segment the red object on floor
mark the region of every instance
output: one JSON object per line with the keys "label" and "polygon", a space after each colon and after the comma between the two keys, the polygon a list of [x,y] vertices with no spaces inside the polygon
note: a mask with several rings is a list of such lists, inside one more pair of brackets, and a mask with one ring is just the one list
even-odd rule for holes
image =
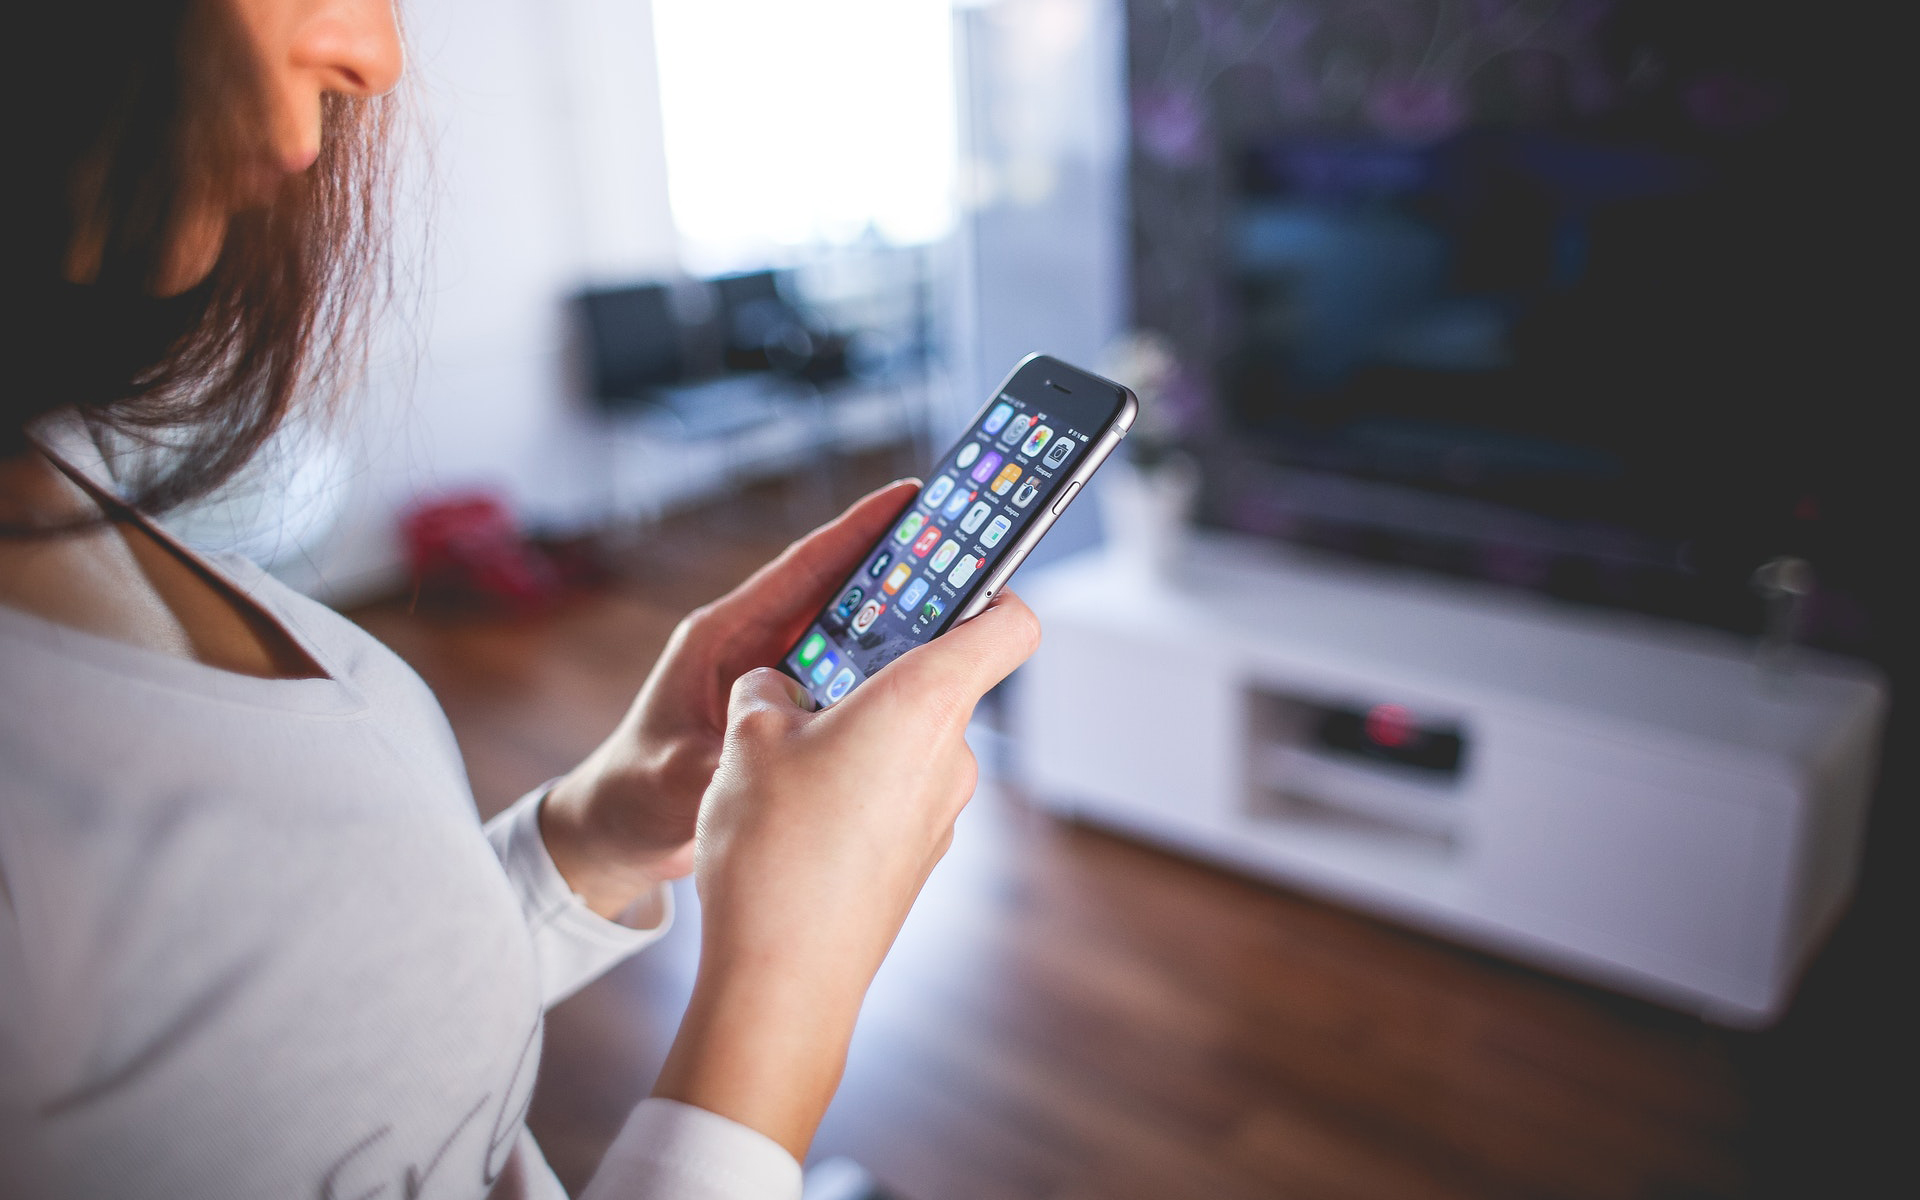
{"label": "red object on floor", "polygon": [[504,498],[491,492],[469,490],[416,502],[401,518],[401,527],[412,578],[423,596],[457,606],[507,610],[522,614],[543,609],[557,599],[561,590],[558,574],[542,552],[526,540]]}

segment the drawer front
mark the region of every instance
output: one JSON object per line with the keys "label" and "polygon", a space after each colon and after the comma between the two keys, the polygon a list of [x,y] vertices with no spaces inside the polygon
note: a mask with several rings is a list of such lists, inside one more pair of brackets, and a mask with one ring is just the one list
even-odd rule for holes
{"label": "drawer front", "polygon": [[1641,971],[1716,995],[1749,995],[1759,1004],[1770,993],[1777,970],[1772,950],[1792,882],[1786,845],[1790,825],[1779,802],[1757,802],[1731,793],[1765,784],[1751,779],[1727,780],[1722,789],[1668,786],[1651,771],[1614,772],[1599,762],[1506,754],[1486,776],[1474,832],[1471,871],[1478,905],[1512,926]]}
{"label": "drawer front", "polygon": [[1192,644],[1178,645],[1132,636],[1123,638],[1092,628],[1072,628],[1051,622],[1042,648],[1018,675],[1013,734],[1022,781],[1040,791],[1189,814],[1227,816],[1234,806],[1242,762],[1243,716],[1232,674]]}

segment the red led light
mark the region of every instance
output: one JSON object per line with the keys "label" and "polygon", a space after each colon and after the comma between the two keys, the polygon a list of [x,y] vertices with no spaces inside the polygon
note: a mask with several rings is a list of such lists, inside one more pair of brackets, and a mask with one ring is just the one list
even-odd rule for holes
{"label": "red led light", "polygon": [[1408,708],[1394,704],[1380,704],[1367,711],[1364,727],[1367,737],[1376,744],[1385,748],[1394,749],[1403,747],[1412,741],[1418,732],[1414,716]]}

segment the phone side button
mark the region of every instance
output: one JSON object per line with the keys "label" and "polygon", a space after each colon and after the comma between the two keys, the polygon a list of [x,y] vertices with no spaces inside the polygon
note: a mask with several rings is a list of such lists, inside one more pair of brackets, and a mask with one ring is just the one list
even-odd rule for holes
{"label": "phone side button", "polygon": [[1069,504],[1081,487],[1081,482],[1076,480],[1069,483],[1067,489],[1053,505],[1051,511],[1054,516],[1059,516]]}

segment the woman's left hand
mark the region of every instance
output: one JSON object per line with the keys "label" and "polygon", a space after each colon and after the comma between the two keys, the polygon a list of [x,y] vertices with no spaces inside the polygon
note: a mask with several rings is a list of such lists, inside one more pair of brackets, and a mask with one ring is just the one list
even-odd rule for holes
{"label": "woman's left hand", "polygon": [[919,482],[905,479],[868,494],[835,520],[796,542],[733,591],[688,615],[678,626],[615,733],[553,788],[541,808],[540,827],[549,852],[568,885],[602,916],[618,916],[661,881],[686,876],[693,867],[693,837],[701,800],[714,776],[727,723],[728,700],[735,681],[751,669],[775,664],[918,491]]}

